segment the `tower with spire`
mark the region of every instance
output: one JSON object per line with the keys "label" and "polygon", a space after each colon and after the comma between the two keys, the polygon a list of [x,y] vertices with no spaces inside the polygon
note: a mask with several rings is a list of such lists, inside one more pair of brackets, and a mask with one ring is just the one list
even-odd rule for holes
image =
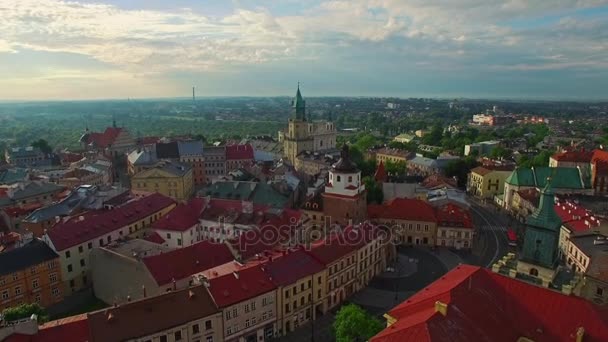
{"label": "tower with spire", "polygon": [[350,158],[350,153],[348,145],[344,144],[341,151],[341,158],[331,168],[329,172],[329,179],[323,194],[323,202],[324,216],[330,218],[332,223],[343,225],[363,223],[367,216],[367,192],[361,178],[361,172]]}
{"label": "tower with spire", "polygon": [[306,102],[303,97],[298,83],[296,94],[291,103],[292,113],[289,118],[287,130],[279,132],[279,141],[283,143],[283,156],[287,160],[299,171],[305,168],[298,164],[298,155],[304,151],[313,152],[318,152],[332,150],[336,150],[336,146],[337,132],[334,123],[330,121],[312,121],[306,110]]}

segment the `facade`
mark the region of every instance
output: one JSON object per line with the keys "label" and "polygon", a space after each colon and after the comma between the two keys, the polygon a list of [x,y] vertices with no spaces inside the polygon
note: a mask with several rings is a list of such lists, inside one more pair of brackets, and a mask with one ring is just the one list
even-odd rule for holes
{"label": "facade", "polygon": [[60,267],[59,256],[41,240],[36,239],[25,245],[0,254],[0,311],[7,308],[17,306],[22,304],[37,303],[43,307],[47,307],[63,300],[64,292],[62,286],[62,278]]}
{"label": "facade", "polygon": [[232,171],[236,169],[247,169],[251,167],[254,163],[254,152],[253,147],[249,144],[239,145],[238,143],[234,145],[226,145],[226,168],[228,172]]}
{"label": "facade", "polygon": [[321,293],[321,295],[325,294],[322,311],[325,312],[341,304],[356,291],[357,269],[357,252],[359,245],[352,243],[345,243],[341,235],[332,235],[316,244],[313,244],[311,249],[307,252],[320,263],[324,265],[325,279],[324,288]]}
{"label": "facade", "polygon": [[279,132],[279,141],[283,142],[285,158],[294,165],[299,154],[304,151],[319,152],[321,151],[335,149],[336,145],[337,132],[334,123],[329,121],[317,122],[308,121],[306,114],[306,107],[298,86],[297,94],[293,102],[293,106],[294,112],[292,118],[289,119],[287,131],[283,131]]}
{"label": "facade", "polygon": [[164,239],[164,245],[171,248],[180,248],[189,246],[201,241],[202,231],[202,226],[199,219],[206,205],[206,200],[201,198],[195,198],[186,203],[180,203],[164,216],[152,224],[150,228]]}
{"label": "facade", "polygon": [[30,146],[25,147],[18,147],[10,148],[5,151],[5,158],[8,163],[15,166],[19,167],[23,167],[27,168],[39,166],[46,166],[51,165],[51,159],[44,153],[38,148]]}
{"label": "facade", "polygon": [[130,302],[87,314],[88,325],[90,330],[90,342],[111,342],[115,341],[138,342],[156,342],[173,341],[196,342],[218,342],[223,340],[223,329],[221,312],[217,308],[213,300],[204,286],[195,286],[188,289],[167,293],[152,297]]}
{"label": "facade", "polygon": [[475,143],[464,146],[464,155],[467,156],[475,154],[479,156],[485,155],[491,153],[493,149],[500,146],[500,141],[485,141],[483,142]]}
{"label": "facade", "polygon": [[608,195],[608,151],[598,149],[594,151],[591,163],[591,179],[593,188],[595,194],[604,196]]}
{"label": "facade", "polygon": [[204,149],[204,164],[205,172],[207,180],[214,180],[226,175],[226,146],[209,146]]}
{"label": "facade", "polygon": [[169,161],[163,161],[153,168],[142,171],[134,175],[131,180],[131,188],[134,193],[141,194],[159,193],[172,198],[178,201],[188,200],[194,192],[193,171],[192,166]]}
{"label": "facade", "polygon": [[471,170],[467,182],[467,192],[479,198],[486,199],[492,199],[495,195],[503,194],[505,180],[510,176],[513,170],[512,168],[497,168],[480,166]]}
{"label": "facade", "polygon": [[204,152],[202,140],[193,140],[191,141],[178,141],[178,149],[180,157],[179,160],[180,162],[191,166],[193,171],[193,180],[195,185],[202,185],[207,183]]}
{"label": "facade", "polygon": [[92,211],[57,224],[44,235],[43,240],[56,252],[60,255],[61,273],[66,293],[70,293],[90,286],[89,254],[93,248],[101,247],[128,236],[136,236],[142,234],[143,229],[162,217],[176,205],[172,199],[159,194],[153,194],[114,209]]}
{"label": "facade", "polygon": [[304,151],[300,153],[297,157],[294,165],[295,169],[304,174],[309,175],[318,175],[331,169],[331,165],[337,161],[336,156],[340,154],[334,149],[333,150],[329,150],[322,152],[316,152]]}
{"label": "facade", "polygon": [[417,199],[396,198],[388,202],[380,205],[368,205],[368,214],[371,221],[377,224],[388,227],[393,233],[395,243],[405,245],[414,245],[435,246],[437,235],[437,220],[434,208],[428,202]]}
{"label": "facade", "polygon": [[323,302],[326,296],[325,287],[325,270],[324,265],[302,250],[288,251],[285,255],[273,258],[264,265],[264,271],[271,277],[272,281],[277,287],[277,299],[278,335],[285,335],[293,331],[297,328],[324,313]]}
{"label": "facade", "polygon": [[[608,340],[608,332],[607,315],[605,309],[590,303],[579,297],[568,295],[526,283],[479,267],[467,265],[460,265],[455,268],[388,312],[384,316],[387,320],[387,328],[371,338],[369,342],[430,342],[445,341],[462,342],[469,341],[572,342],[598,342]],[[481,310],[478,303],[487,303]]]}
{"label": "facade", "polygon": [[202,280],[222,313],[223,321],[223,341],[229,342],[234,341],[269,341],[277,335],[277,300],[276,287],[266,273],[262,270],[262,266],[254,266],[216,277]]}
{"label": "facade", "polygon": [[453,204],[449,203],[436,209],[437,217],[437,246],[454,248],[458,250],[465,249],[463,250],[471,249],[473,245],[473,239],[475,231],[470,213],[468,210]]}
{"label": "facade", "polygon": [[382,148],[376,152],[376,158],[377,162],[381,162],[385,164],[389,162],[396,163],[401,162],[405,164],[410,156],[410,154],[408,151],[390,148]]}
{"label": "facade", "polygon": [[367,193],[364,185],[361,179],[361,172],[351,160],[350,157],[348,146],[344,144],[341,154],[341,158],[337,163],[333,165],[329,173],[329,181],[325,187],[325,192],[322,194],[324,215],[329,218],[332,223],[344,225],[363,222],[367,216],[366,205],[367,207]]}
{"label": "facade", "polygon": [[604,252],[600,253],[596,253],[593,257],[590,265],[588,266],[581,282],[581,288],[579,292],[580,296],[587,299],[595,304],[604,305],[608,304],[608,272],[606,272],[606,265],[608,265],[608,253]]}
{"label": "facade", "polygon": [[9,187],[4,189],[7,196],[3,197],[0,197],[0,208],[12,206],[15,207],[23,207],[34,204],[40,204],[42,205],[49,204],[56,200],[59,194],[63,192],[65,188],[56,184],[44,182],[33,181],[31,182],[14,184]]}

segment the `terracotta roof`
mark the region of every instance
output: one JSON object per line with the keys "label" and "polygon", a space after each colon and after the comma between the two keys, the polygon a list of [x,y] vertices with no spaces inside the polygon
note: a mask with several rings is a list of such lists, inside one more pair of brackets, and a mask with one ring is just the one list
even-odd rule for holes
{"label": "terracotta roof", "polygon": [[457,187],[457,183],[455,179],[446,177],[439,174],[434,174],[425,178],[422,182],[423,187],[429,189],[433,189],[445,187],[450,187],[455,188]]}
{"label": "terracotta roof", "polygon": [[109,127],[102,133],[93,132],[88,134],[87,144],[93,144],[99,148],[106,148],[113,144],[117,136],[122,132],[122,128],[113,127]]}
{"label": "terracotta roof", "polygon": [[[579,328],[584,328],[584,341],[595,342],[608,340],[608,311],[578,297],[565,295],[558,292],[504,276],[476,266],[460,265],[388,312],[397,321],[369,340],[373,342],[404,341],[424,342],[429,341],[480,341],[511,342],[521,337],[526,337],[536,342],[573,341]],[[445,316],[435,310],[436,301],[447,305],[447,312]]]}
{"label": "terracotta roof", "polygon": [[566,151],[552,155],[551,158],[557,160],[555,161],[564,162],[587,163],[590,163],[594,153],[593,151],[587,151],[583,150],[573,151]]}
{"label": "terracotta roof", "polygon": [[441,207],[437,208],[436,212],[438,223],[441,226],[448,227],[469,228],[474,229],[471,216],[470,211],[454,204],[449,203]]}
{"label": "terracotta roof", "polygon": [[90,336],[88,319],[86,314],[82,314],[80,315],[72,316],[53,321],[48,322],[40,326],[38,333],[34,335],[16,334],[11,335],[3,342],[65,342],[87,342],[92,341]]}
{"label": "terracotta roof", "polygon": [[311,246],[312,248],[306,252],[309,254],[321,263],[326,266],[344,257],[349,254],[355,252],[360,247],[360,243],[351,243],[346,240],[344,234],[334,234],[318,243]]}
{"label": "terracotta roof", "polygon": [[165,240],[156,232],[154,232],[154,233],[145,237],[144,240],[155,243],[160,244],[166,243],[165,242]]}
{"label": "terracotta roof", "polygon": [[251,299],[277,289],[268,275],[262,269],[262,265],[259,266],[247,268],[240,271],[215,278],[209,279],[209,290],[217,305],[221,308],[227,307],[245,300]]}
{"label": "terracotta roof", "polygon": [[287,254],[277,259],[273,259],[265,264],[263,270],[271,277],[272,282],[278,286],[284,286],[292,284],[305,277],[311,276],[324,270],[324,265],[320,263],[314,258],[302,250],[299,249],[295,251],[288,251]]}
{"label": "terracotta roof", "polygon": [[153,229],[177,231],[184,231],[189,229],[199,223],[199,218],[205,206],[205,200],[201,198],[195,198],[186,203],[181,203],[174,208],[168,213],[157,221],[151,225]]}
{"label": "terracotta roof", "polygon": [[554,208],[556,213],[561,218],[563,226],[565,225],[575,232],[587,231],[600,225],[600,221],[596,217],[592,216],[591,212],[583,207],[568,201],[565,201],[555,204]]}
{"label": "terracotta roof", "polygon": [[135,201],[128,203],[123,206],[110,210],[100,210],[87,213],[87,215],[76,216],[65,222],[60,222],[48,230],[47,234],[56,250],[60,251],[99,237],[129,225],[155,213],[175,203],[172,199],[157,193],[156,193]]}
{"label": "terracotta roof", "polygon": [[383,161],[380,161],[374,175],[374,179],[378,182],[384,182],[387,180],[388,176],[386,171],[384,165]]}
{"label": "terracotta roof", "polygon": [[236,144],[232,145],[226,145],[226,160],[245,160],[254,159],[254,152],[253,147],[249,144],[242,144],[244,145]]}
{"label": "terracotta roof", "polygon": [[[89,325],[91,332],[91,342],[116,342],[134,339],[154,334],[216,314],[218,310],[206,289],[201,285],[182,290],[123,304],[116,307],[112,307],[88,314]],[[200,330],[204,332],[204,326],[199,326]]]}
{"label": "terracotta roof", "polygon": [[202,241],[190,246],[154,256],[144,257],[143,262],[159,286],[171,283],[174,280],[180,280],[222,264],[232,261],[234,258],[227,246],[220,243],[214,243],[207,241]]}
{"label": "terracotta roof", "polygon": [[469,172],[474,173],[483,176],[484,176],[492,172],[493,170],[489,168],[480,166],[474,168]]}
{"label": "terracotta roof", "polygon": [[428,203],[422,200],[401,198],[396,198],[386,203],[379,205],[368,205],[368,215],[370,219],[378,218],[387,219],[394,219],[416,221],[436,222],[435,212],[433,207]]}

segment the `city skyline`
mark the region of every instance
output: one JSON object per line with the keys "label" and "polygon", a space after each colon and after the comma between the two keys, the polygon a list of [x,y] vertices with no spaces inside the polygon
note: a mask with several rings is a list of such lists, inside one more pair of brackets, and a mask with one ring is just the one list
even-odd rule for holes
{"label": "city skyline", "polygon": [[25,0],[0,7],[0,30],[4,33],[0,41],[0,100],[67,100],[131,98],[187,97],[194,85],[197,97],[290,95],[299,80],[308,96],[365,96],[554,99],[607,99],[604,90],[608,85],[608,5],[602,0],[565,0],[554,2],[522,1],[440,1],[357,0],[351,1],[318,1],[310,0],[277,2],[264,0],[220,1],[143,1],[107,0],[85,1]]}

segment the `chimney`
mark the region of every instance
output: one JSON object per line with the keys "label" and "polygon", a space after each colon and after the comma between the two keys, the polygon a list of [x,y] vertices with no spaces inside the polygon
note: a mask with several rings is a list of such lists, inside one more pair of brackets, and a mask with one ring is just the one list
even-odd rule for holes
{"label": "chimney", "polygon": [[142,287],[143,298],[146,298],[147,297],[146,290],[145,286],[143,284]]}
{"label": "chimney", "polygon": [[579,327],[576,332],[576,342],[582,342],[584,337],[585,329],[583,327]]}
{"label": "chimney", "polygon": [[173,287],[173,291],[176,291],[176,281],[173,277],[172,281]]}
{"label": "chimney", "polygon": [[440,313],[445,317],[447,314],[448,305],[442,302],[438,301],[436,301],[435,304],[435,312],[439,312]]}

